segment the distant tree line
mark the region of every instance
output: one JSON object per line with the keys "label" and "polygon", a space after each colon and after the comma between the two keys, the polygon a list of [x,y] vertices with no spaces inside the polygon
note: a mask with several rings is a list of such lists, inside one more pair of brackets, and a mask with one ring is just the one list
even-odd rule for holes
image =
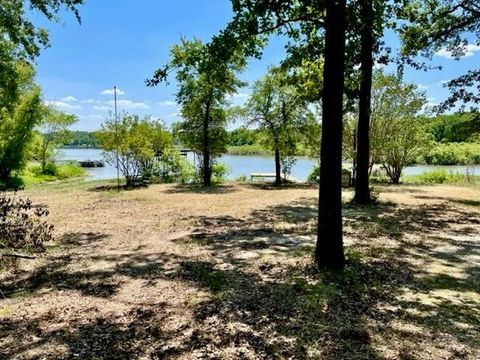
{"label": "distant tree line", "polygon": [[69,139],[63,143],[62,147],[75,148],[90,148],[95,149],[100,148],[100,143],[98,139],[98,132],[96,131],[91,132],[75,130],[76,131],[71,131]]}

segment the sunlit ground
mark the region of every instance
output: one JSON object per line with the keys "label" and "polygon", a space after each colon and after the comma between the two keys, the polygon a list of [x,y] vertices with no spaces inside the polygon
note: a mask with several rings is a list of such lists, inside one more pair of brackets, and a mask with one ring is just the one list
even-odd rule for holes
{"label": "sunlit ground", "polygon": [[224,358],[427,359],[474,359],[480,354],[480,192],[478,187],[444,186],[398,186],[379,187],[379,204],[363,207],[348,205],[351,192],[345,191],[344,228],[349,264],[343,274],[318,273],[312,261],[316,220],[317,189],[307,186],[295,186],[277,190],[267,186],[227,185],[211,189],[158,185],[145,189],[119,192],[90,184],[80,184],[75,186],[57,185],[40,186],[29,192],[37,203],[47,205],[58,236],[45,256],[34,261],[20,263],[18,269],[2,275],[0,289],[0,354],[7,358],[157,358],[161,359]]}

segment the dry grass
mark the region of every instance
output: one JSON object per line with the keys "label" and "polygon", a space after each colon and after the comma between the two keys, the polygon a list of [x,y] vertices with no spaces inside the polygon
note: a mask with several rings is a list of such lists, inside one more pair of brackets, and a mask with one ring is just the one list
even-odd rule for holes
{"label": "dry grass", "polygon": [[37,202],[48,206],[57,234],[57,241],[50,245],[48,255],[32,262],[24,262],[16,269],[0,275],[0,358],[91,359],[121,358],[186,359],[208,358],[237,359],[305,358],[322,359],[474,359],[480,355],[480,193],[477,188],[444,186],[426,187],[401,186],[380,188],[380,204],[370,207],[346,206],[344,211],[348,266],[343,274],[318,273],[312,263],[311,255],[314,244],[317,190],[309,187],[292,187],[279,190],[261,186],[231,185],[205,190],[197,188],[158,185],[145,189],[117,192],[87,184],[72,186],[62,184],[37,187],[28,194]]}

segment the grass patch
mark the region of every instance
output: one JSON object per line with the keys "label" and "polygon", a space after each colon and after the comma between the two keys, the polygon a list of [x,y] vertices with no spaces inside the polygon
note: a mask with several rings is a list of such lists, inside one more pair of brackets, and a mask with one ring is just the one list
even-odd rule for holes
{"label": "grass patch", "polygon": [[10,178],[8,180],[0,181],[0,191],[21,189],[27,187],[34,187],[38,185],[57,184],[60,182],[67,182],[69,187],[73,184],[78,184],[83,183],[84,178],[87,174],[85,169],[74,163],[69,162],[56,165],[48,170],[54,170],[47,174],[43,174],[40,165],[32,164],[22,171],[16,173]]}
{"label": "grass patch", "polygon": [[75,177],[84,177],[86,174],[86,170],[78,165],[73,163],[64,163],[57,166],[57,178],[61,180],[67,179]]}
{"label": "grass patch", "polygon": [[181,271],[182,277],[197,282],[202,285],[214,292],[217,292],[223,289],[226,283],[226,276],[224,272],[213,269],[211,265],[207,263],[197,262],[188,262],[183,264]]}
{"label": "grass patch", "polygon": [[425,184],[429,185],[434,184],[475,184],[480,182],[480,176],[475,175],[468,173],[463,173],[448,171],[444,169],[436,169],[429,171],[425,172],[419,175],[415,175],[403,176],[402,179],[403,182],[409,184]]}

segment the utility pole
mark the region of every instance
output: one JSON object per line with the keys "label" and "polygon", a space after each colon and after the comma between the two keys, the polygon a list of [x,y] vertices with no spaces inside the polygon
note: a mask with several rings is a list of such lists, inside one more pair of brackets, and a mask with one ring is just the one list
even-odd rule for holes
{"label": "utility pole", "polygon": [[114,87],[114,97],[115,127],[116,147],[116,158],[117,178],[117,191],[120,191],[120,183],[119,164],[119,147],[118,126],[118,120],[117,99],[117,89],[115,85]]}

